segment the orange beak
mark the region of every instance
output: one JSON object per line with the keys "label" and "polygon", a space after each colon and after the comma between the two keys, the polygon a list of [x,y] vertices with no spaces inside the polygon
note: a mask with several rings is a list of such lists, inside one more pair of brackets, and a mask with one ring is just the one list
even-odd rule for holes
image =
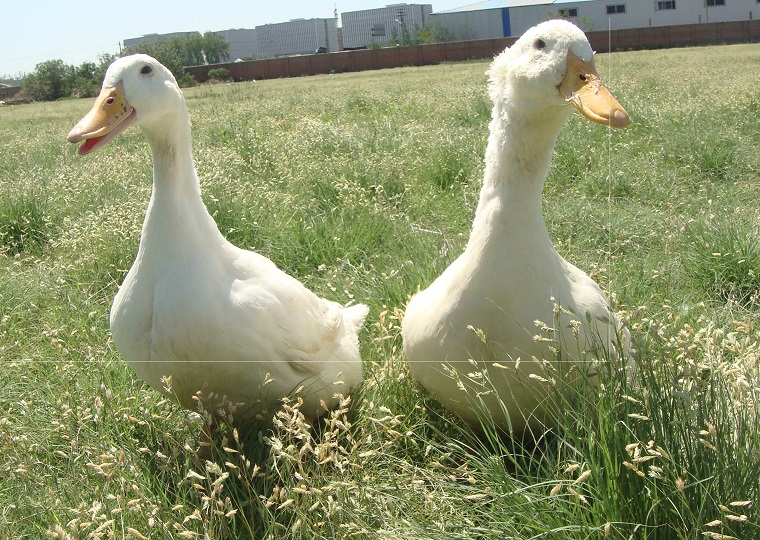
{"label": "orange beak", "polygon": [[602,83],[595,68],[593,58],[588,62],[584,62],[573,52],[569,50],[566,75],[558,88],[561,95],[575,106],[582,115],[595,122],[617,128],[624,128],[631,123],[630,116]]}
{"label": "orange beak", "polygon": [[128,127],[135,119],[134,108],[128,103],[124,94],[123,82],[119,81],[117,85],[102,89],[91,110],[69,133],[67,137],[68,141],[74,143],[86,141],[79,149],[79,154],[86,154],[104,145]]}

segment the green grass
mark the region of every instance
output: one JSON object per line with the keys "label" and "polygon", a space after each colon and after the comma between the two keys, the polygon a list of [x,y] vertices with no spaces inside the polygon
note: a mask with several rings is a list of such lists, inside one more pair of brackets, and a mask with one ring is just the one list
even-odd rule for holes
{"label": "green grass", "polygon": [[91,99],[0,108],[0,481],[0,538],[403,538],[506,539],[547,538],[686,539],[759,537],[760,441],[758,408],[760,364],[758,171],[760,167],[757,72],[760,54],[756,44],[600,55],[596,61],[603,79],[635,120],[627,130],[610,131],[574,115],[560,137],[545,192],[544,215],[558,251],[595,277],[612,296],[635,339],[639,369],[634,382],[623,373],[607,373],[601,387],[557,396],[559,430],[522,443],[497,435],[484,416],[484,433],[476,435],[440,408],[410,377],[403,359],[399,325],[408,296],[431,282],[464,249],[477,201],[490,113],[482,62],[192,88],[186,91],[204,200],[224,233],[234,244],[261,252],[324,297],[370,304],[370,318],[361,338],[366,380],[350,401],[312,430],[294,406],[285,407],[269,431],[222,429],[207,462],[197,457],[199,422],[139,381],[108,340],[109,305],[135,254],[152,175],[149,151],[137,129],[124,133],[101,152],[82,158],[64,136],[91,106]]}
{"label": "green grass", "polygon": [[760,266],[760,229],[755,221],[748,223],[732,223],[729,219],[713,219],[707,222],[701,221],[690,224],[688,231],[692,239],[692,244],[686,259],[695,280],[701,284],[706,293],[730,303],[746,306],[760,304],[760,275],[757,271]]}

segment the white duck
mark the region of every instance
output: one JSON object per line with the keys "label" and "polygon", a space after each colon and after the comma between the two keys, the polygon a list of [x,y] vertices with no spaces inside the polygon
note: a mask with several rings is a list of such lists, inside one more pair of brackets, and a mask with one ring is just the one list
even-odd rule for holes
{"label": "white duck", "polygon": [[206,407],[213,406],[223,397],[240,404],[236,418],[243,421],[277,406],[280,400],[302,387],[298,395],[303,398],[302,413],[314,418],[324,411],[321,400],[329,407],[336,403],[334,394],[345,394],[362,380],[362,367],[357,336],[369,310],[364,304],[345,308],[332,301],[321,299],[262,255],[235,247],[223,237],[202,201],[192,155],[190,121],[183,96],[171,72],[150,56],[140,54],[117,59],[107,70],[101,92],[90,112],[72,129],[67,138],[72,143],[83,141],[78,153],[86,154],[103,146],[133,123],[141,128],[153,153],[153,189],[144,222],[137,256],[113,302],[109,321],[115,346],[140,377],[157,390],[166,392],[163,378],[170,375],[172,396],[189,409],[198,407],[193,397],[201,389],[204,396],[217,395]]}
{"label": "white duck", "polygon": [[[631,339],[611,311],[604,293],[589,276],[562,258],[554,249],[541,213],[542,191],[558,134],[574,108],[593,121],[621,128],[631,123],[627,113],[600,82],[594,66],[593,52],[583,32],[568,21],[554,20],[530,28],[514,45],[496,57],[489,70],[489,91],[494,104],[486,153],[483,185],[469,241],[463,254],[427,288],[410,299],[402,325],[404,349],[412,374],[448,409],[477,427],[485,408],[499,427],[517,432],[551,423],[546,414],[547,385],[535,376],[547,379],[554,375],[541,362],[554,359],[551,342],[533,339],[540,332],[536,320],[554,328],[557,305],[563,308],[558,328],[547,335],[560,345],[562,358],[579,368],[591,364],[596,355],[615,357],[615,344]],[[485,373],[491,382],[484,381],[476,372]]]}

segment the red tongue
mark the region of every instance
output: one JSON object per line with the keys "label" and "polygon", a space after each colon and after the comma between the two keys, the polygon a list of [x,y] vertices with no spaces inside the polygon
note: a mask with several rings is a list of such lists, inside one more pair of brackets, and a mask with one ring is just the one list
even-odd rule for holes
{"label": "red tongue", "polygon": [[103,137],[97,137],[86,139],[84,143],[79,147],[78,152],[80,155],[84,155],[92,151],[94,148]]}

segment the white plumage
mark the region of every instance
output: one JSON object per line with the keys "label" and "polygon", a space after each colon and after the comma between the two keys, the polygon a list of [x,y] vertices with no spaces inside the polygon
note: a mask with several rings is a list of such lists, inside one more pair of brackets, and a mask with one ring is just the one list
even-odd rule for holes
{"label": "white plumage", "polygon": [[[600,83],[593,64],[593,52],[583,32],[567,21],[548,21],[531,29],[495,59],[489,71],[489,91],[494,104],[485,161],[484,181],[469,241],[463,254],[437,279],[408,303],[402,327],[405,353],[413,375],[447,408],[476,426],[485,408],[498,426],[517,431],[550,423],[546,416],[547,383],[540,381],[558,373],[540,364],[555,359],[550,346],[559,343],[563,361],[560,371],[585,369],[597,357],[615,358],[619,341],[626,354],[630,337],[612,312],[601,289],[589,276],[562,258],[554,249],[541,213],[541,196],[558,133],[575,107],[589,119],[621,128],[631,123],[628,115]],[[554,332],[542,332],[556,343],[534,339],[542,333],[535,321],[553,327],[560,320]],[[488,381],[479,378],[478,372],[486,373]],[[564,310],[558,320],[557,305]]]}
{"label": "white plumage", "polygon": [[317,296],[262,255],[235,247],[223,237],[202,201],[192,156],[190,123],[184,99],[172,74],[159,62],[144,54],[120,58],[108,68],[100,95],[90,113],[67,135],[70,142],[84,141],[79,153],[85,154],[107,143],[132,123],[140,127],[148,141],[153,155],[154,174],[153,189],[144,222],[137,256],[113,302],[110,319],[113,340],[120,354],[150,386],[164,392],[164,377],[171,376],[171,394],[190,410],[198,406],[192,397],[201,389],[204,396],[217,395],[206,406],[212,406],[223,398],[242,405],[236,413],[240,421],[276,407],[280,400],[302,387],[298,395],[305,400],[301,411],[314,418],[324,411],[320,400],[333,407],[336,393],[346,394],[362,380],[362,368],[357,335],[369,311],[363,304],[346,308]]}

